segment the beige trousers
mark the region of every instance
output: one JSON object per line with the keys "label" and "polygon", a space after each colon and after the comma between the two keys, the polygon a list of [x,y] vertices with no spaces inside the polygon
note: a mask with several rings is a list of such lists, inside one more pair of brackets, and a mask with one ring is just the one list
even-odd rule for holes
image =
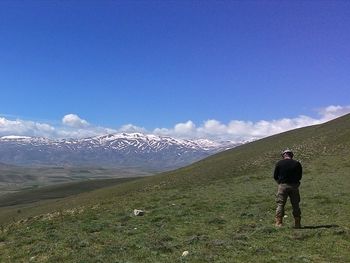
{"label": "beige trousers", "polygon": [[276,196],[276,201],[277,205],[276,212],[276,217],[283,217],[284,215],[284,209],[286,202],[289,196],[293,211],[293,213],[292,211],[294,217],[300,217],[301,213],[300,206],[299,208],[300,199],[299,188],[299,184],[279,184],[278,186],[278,190]]}

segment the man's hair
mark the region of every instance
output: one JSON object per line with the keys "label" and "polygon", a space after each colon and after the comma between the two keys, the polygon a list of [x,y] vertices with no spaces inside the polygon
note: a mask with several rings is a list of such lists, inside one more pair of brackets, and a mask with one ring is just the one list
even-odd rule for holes
{"label": "man's hair", "polygon": [[284,150],[281,154],[283,158],[285,154],[286,155],[287,155],[291,158],[293,158],[294,154],[293,153],[290,149],[288,149]]}

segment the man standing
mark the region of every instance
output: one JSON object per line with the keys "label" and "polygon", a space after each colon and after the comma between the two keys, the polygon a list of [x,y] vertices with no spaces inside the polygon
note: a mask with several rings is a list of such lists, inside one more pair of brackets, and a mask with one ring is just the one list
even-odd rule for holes
{"label": "man standing", "polygon": [[287,149],[281,153],[283,160],[281,160],[276,164],[274,172],[274,178],[278,185],[278,189],[276,197],[277,206],[276,213],[276,221],[275,225],[278,227],[282,226],[282,224],[284,213],[284,209],[288,196],[292,205],[294,220],[295,218],[295,228],[301,228],[301,211],[299,206],[300,198],[299,189],[300,181],[302,177],[302,167],[299,161],[293,160],[293,151]]}

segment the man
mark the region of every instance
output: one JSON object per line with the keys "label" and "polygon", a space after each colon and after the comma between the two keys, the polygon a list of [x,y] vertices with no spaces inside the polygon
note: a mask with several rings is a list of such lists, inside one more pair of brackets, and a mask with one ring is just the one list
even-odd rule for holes
{"label": "man", "polygon": [[294,155],[292,151],[287,149],[281,153],[283,160],[281,160],[276,164],[274,172],[274,178],[278,185],[278,189],[276,197],[277,206],[276,213],[276,221],[275,225],[278,227],[282,226],[283,219],[284,213],[284,209],[288,196],[292,205],[293,210],[293,214],[295,221],[295,228],[301,228],[301,211],[299,206],[300,198],[299,189],[300,181],[302,177],[302,167],[299,161],[293,160]]}

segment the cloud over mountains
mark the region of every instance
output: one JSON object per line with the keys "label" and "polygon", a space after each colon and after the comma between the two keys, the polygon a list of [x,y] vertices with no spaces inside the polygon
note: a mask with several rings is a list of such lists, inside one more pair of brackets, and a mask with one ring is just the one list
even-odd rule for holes
{"label": "cloud over mountains", "polygon": [[171,128],[156,128],[152,131],[146,129],[132,124],[126,124],[119,128],[111,128],[96,126],[83,119],[76,114],[68,114],[63,117],[60,125],[54,125],[46,123],[17,119],[13,121],[5,117],[0,117],[0,136],[14,135],[43,137],[54,138],[81,138],[111,133],[126,132],[140,132],[148,134],[153,134],[191,139],[194,138],[209,138],[213,140],[229,140],[237,142],[256,139],[283,132],[289,130],[325,122],[348,113],[350,113],[350,106],[334,106],[332,105],[318,110],[319,117],[317,118],[301,115],[294,118],[286,118],[275,120],[262,120],[255,122],[250,121],[234,120],[227,123],[221,123],[220,121],[213,119],[208,120],[197,126],[193,121],[189,120],[185,122],[176,124]]}
{"label": "cloud over mountains", "polygon": [[275,120],[262,120],[255,122],[249,121],[233,120],[226,124],[214,119],[208,120],[198,127],[191,121],[176,124],[173,128],[169,129],[165,128],[158,128],[154,130],[154,133],[161,135],[170,135],[175,137],[198,138],[205,138],[230,140],[238,142],[243,141],[257,139],[290,130],[303,127],[322,123],[338,117],[348,113],[350,113],[350,106],[329,106],[318,110],[319,118],[314,118],[302,115],[294,118],[286,118]]}
{"label": "cloud over mountains", "polygon": [[62,123],[65,125],[76,128],[81,128],[89,126],[89,123],[85,120],[80,118],[78,115],[74,114],[68,114],[64,116],[62,120]]}

